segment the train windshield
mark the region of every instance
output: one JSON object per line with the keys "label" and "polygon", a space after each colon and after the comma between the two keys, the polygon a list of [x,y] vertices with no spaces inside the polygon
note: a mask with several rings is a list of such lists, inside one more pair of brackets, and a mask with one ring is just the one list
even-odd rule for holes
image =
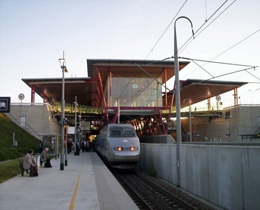
{"label": "train windshield", "polygon": [[133,129],[125,128],[110,128],[109,133],[110,133],[110,137],[135,137],[136,135],[134,130]]}

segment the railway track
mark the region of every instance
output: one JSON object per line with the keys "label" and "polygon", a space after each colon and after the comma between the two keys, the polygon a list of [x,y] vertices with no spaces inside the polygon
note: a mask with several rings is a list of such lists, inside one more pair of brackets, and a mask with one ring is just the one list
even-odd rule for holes
{"label": "railway track", "polygon": [[135,171],[126,173],[111,171],[120,183],[122,185],[139,208],[140,209],[147,209],[151,210],[154,209],[158,210],[162,209],[165,210],[169,209],[188,210],[200,209],[201,210],[213,210],[213,208],[209,207],[202,203],[198,201],[177,189],[173,186],[161,181],[147,175],[139,171]]}
{"label": "railway track", "polygon": [[129,195],[139,208],[139,209],[144,210],[152,210],[154,209],[152,205],[148,203],[150,202],[142,196],[139,191],[135,189],[134,185],[133,185],[127,181],[127,179],[123,178],[125,177],[119,174],[114,171],[113,170],[113,174]]}

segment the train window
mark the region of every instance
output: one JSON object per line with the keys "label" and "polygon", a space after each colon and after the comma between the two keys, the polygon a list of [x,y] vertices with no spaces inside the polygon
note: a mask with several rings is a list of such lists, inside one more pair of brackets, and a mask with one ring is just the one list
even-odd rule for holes
{"label": "train window", "polygon": [[116,129],[114,128],[109,130],[110,136],[111,137],[135,137],[136,135],[134,130],[130,129],[118,129],[118,128]]}
{"label": "train window", "polygon": [[121,130],[110,130],[110,137],[120,137],[121,135]]}
{"label": "train window", "polygon": [[124,132],[124,136],[131,137],[135,136],[134,131],[132,130],[125,130]]}

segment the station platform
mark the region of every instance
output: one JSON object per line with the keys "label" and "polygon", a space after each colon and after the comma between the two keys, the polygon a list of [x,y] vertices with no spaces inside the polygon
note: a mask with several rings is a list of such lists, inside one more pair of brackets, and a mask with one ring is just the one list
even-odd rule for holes
{"label": "station platform", "polygon": [[72,210],[84,209],[99,210],[134,210],[139,208],[135,204],[104,164],[96,153],[92,152],[81,152],[79,156],[75,156],[72,153],[67,155],[68,162],[68,166],[65,166],[64,170],[60,171],[60,159],[51,159],[52,168],[39,167],[39,177],[30,177],[26,172],[24,176],[19,175],[1,184],[0,185],[0,210],[15,210],[32,209],[43,210],[50,209],[63,210],[67,209]]}

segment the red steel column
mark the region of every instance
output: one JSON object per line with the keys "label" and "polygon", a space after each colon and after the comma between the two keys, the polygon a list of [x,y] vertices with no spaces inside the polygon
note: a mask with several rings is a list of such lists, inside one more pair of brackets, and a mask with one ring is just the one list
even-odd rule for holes
{"label": "red steel column", "polygon": [[31,85],[31,103],[35,103],[35,85]]}
{"label": "red steel column", "polygon": [[107,120],[107,123],[109,123],[109,119],[107,111],[107,107],[104,95],[102,81],[100,73],[98,67],[96,68],[97,70],[97,72],[99,80],[100,88],[103,102],[106,116]]}
{"label": "red steel column", "polygon": [[211,103],[210,98],[207,99],[208,101],[207,105],[208,103],[208,111],[210,111]]}
{"label": "red steel column", "polygon": [[162,123],[162,127],[165,135],[167,134],[165,128],[164,123],[162,119],[162,116],[160,110],[158,110],[158,111],[160,118],[160,119]]}
{"label": "red steel column", "polygon": [[158,116],[154,115],[155,122],[157,129],[157,134],[161,135],[161,131],[157,121],[157,117]]}
{"label": "red steel column", "polygon": [[98,83],[96,83],[97,92],[98,94],[96,96],[96,100],[99,107],[100,105],[100,107],[102,111],[103,114],[102,104],[102,101],[100,101],[101,96],[99,95],[101,95],[99,90]]}
{"label": "red steel column", "polygon": [[116,123],[116,122],[118,115],[118,111],[114,116],[112,120],[112,123]]}
{"label": "red steel column", "polygon": [[167,75],[167,69],[164,69],[164,73],[165,87],[165,106],[167,106],[167,91],[166,87]]}

